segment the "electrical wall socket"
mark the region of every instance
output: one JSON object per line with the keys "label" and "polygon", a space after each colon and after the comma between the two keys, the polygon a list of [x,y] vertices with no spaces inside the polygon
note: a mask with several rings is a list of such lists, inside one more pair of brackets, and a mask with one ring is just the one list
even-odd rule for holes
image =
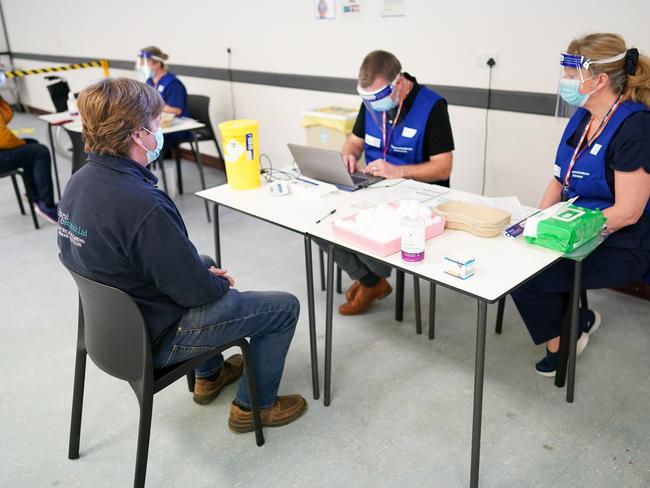
{"label": "electrical wall socket", "polygon": [[494,50],[475,50],[475,56],[476,66],[479,67],[488,68],[487,62],[491,57],[498,65],[498,51]]}

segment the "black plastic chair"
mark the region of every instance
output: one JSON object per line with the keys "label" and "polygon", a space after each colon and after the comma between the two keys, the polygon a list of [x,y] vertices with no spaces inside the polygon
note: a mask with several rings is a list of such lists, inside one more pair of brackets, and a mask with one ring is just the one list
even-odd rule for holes
{"label": "black plastic chair", "polygon": [[241,348],[247,376],[254,421],[257,445],[263,445],[264,441],[250,346],[244,338],[226,344],[181,363],[159,370],[153,370],[152,355],[148,333],[140,311],[132,298],[118,289],[95,282],[76,273],[68,268],[77,285],[79,294],[78,334],[76,352],[74,387],[68,458],[76,460],[79,456],[79,447],[86,360],[87,354],[101,370],[112,376],[128,382],[136,395],[140,408],[134,487],[144,488],[152,417],[153,395],[187,374],[189,391],[194,389],[194,368],[212,357],[233,346]]}
{"label": "black plastic chair", "polygon": [[81,132],[70,130],[64,127],[66,131],[70,138],[72,145],[72,153],[71,157],[72,161],[72,174],[79,170],[85,164],[87,160],[87,154],[84,150],[84,142],[83,137]]}
{"label": "black plastic chair", "polygon": [[[0,173],[0,178],[9,177],[11,178],[14,190],[21,214],[26,215],[23,202],[21,197],[19,188],[16,177],[19,176],[23,179],[23,185],[26,188],[23,170],[16,169],[5,173]],[[26,190],[26,194],[28,201],[28,203],[35,228],[39,229],[38,221],[35,212],[32,198]]]}
{"label": "black plastic chair", "polygon": [[[216,136],[211,124],[209,113],[209,108],[210,98],[203,95],[188,95],[187,103],[188,111],[188,117],[194,119],[203,124],[205,127],[193,131],[195,138],[184,141],[179,141],[174,148],[174,154],[176,162],[177,178],[177,186],[179,194],[183,193],[182,173],[181,169],[180,144],[184,142],[189,142],[198,165],[203,186],[205,188],[204,178],[202,165],[197,155],[199,148],[198,143],[205,141],[214,141],[219,157],[223,162],[223,156]],[[193,145],[196,144],[196,151]]]}

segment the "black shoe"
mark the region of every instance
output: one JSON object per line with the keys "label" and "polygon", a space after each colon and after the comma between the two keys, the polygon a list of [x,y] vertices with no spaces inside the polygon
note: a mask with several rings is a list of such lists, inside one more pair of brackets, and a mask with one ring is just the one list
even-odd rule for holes
{"label": "black shoe", "polygon": [[597,311],[588,309],[580,312],[580,323],[579,325],[580,331],[585,333],[590,336],[594,334],[598,329],[601,324],[602,320],[601,314]]}
{"label": "black shoe", "polygon": [[57,204],[51,207],[47,206],[44,202],[39,201],[34,204],[34,209],[36,213],[49,223],[54,225],[58,225],[58,219]]}
{"label": "black shoe", "polygon": [[557,364],[557,359],[558,353],[553,353],[546,349],[546,357],[540,361],[535,365],[536,372],[541,375],[547,377],[555,377]]}

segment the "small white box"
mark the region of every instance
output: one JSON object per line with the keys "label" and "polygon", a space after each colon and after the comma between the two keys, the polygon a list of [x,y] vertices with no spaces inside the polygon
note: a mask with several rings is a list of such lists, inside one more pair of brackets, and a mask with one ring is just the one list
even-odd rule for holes
{"label": "small white box", "polygon": [[445,256],[443,261],[444,271],[448,274],[464,280],[474,275],[474,271],[475,259],[466,255],[455,255],[451,256]]}

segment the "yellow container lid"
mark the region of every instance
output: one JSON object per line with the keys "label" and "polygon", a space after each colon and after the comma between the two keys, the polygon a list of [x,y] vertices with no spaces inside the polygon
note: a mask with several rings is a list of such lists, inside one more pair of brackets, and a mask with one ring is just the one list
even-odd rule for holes
{"label": "yellow container lid", "polygon": [[256,120],[252,119],[238,119],[223,122],[218,125],[219,129],[223,136],[228,136],[239,135],[245,132],[258,127],[260,123]]}

